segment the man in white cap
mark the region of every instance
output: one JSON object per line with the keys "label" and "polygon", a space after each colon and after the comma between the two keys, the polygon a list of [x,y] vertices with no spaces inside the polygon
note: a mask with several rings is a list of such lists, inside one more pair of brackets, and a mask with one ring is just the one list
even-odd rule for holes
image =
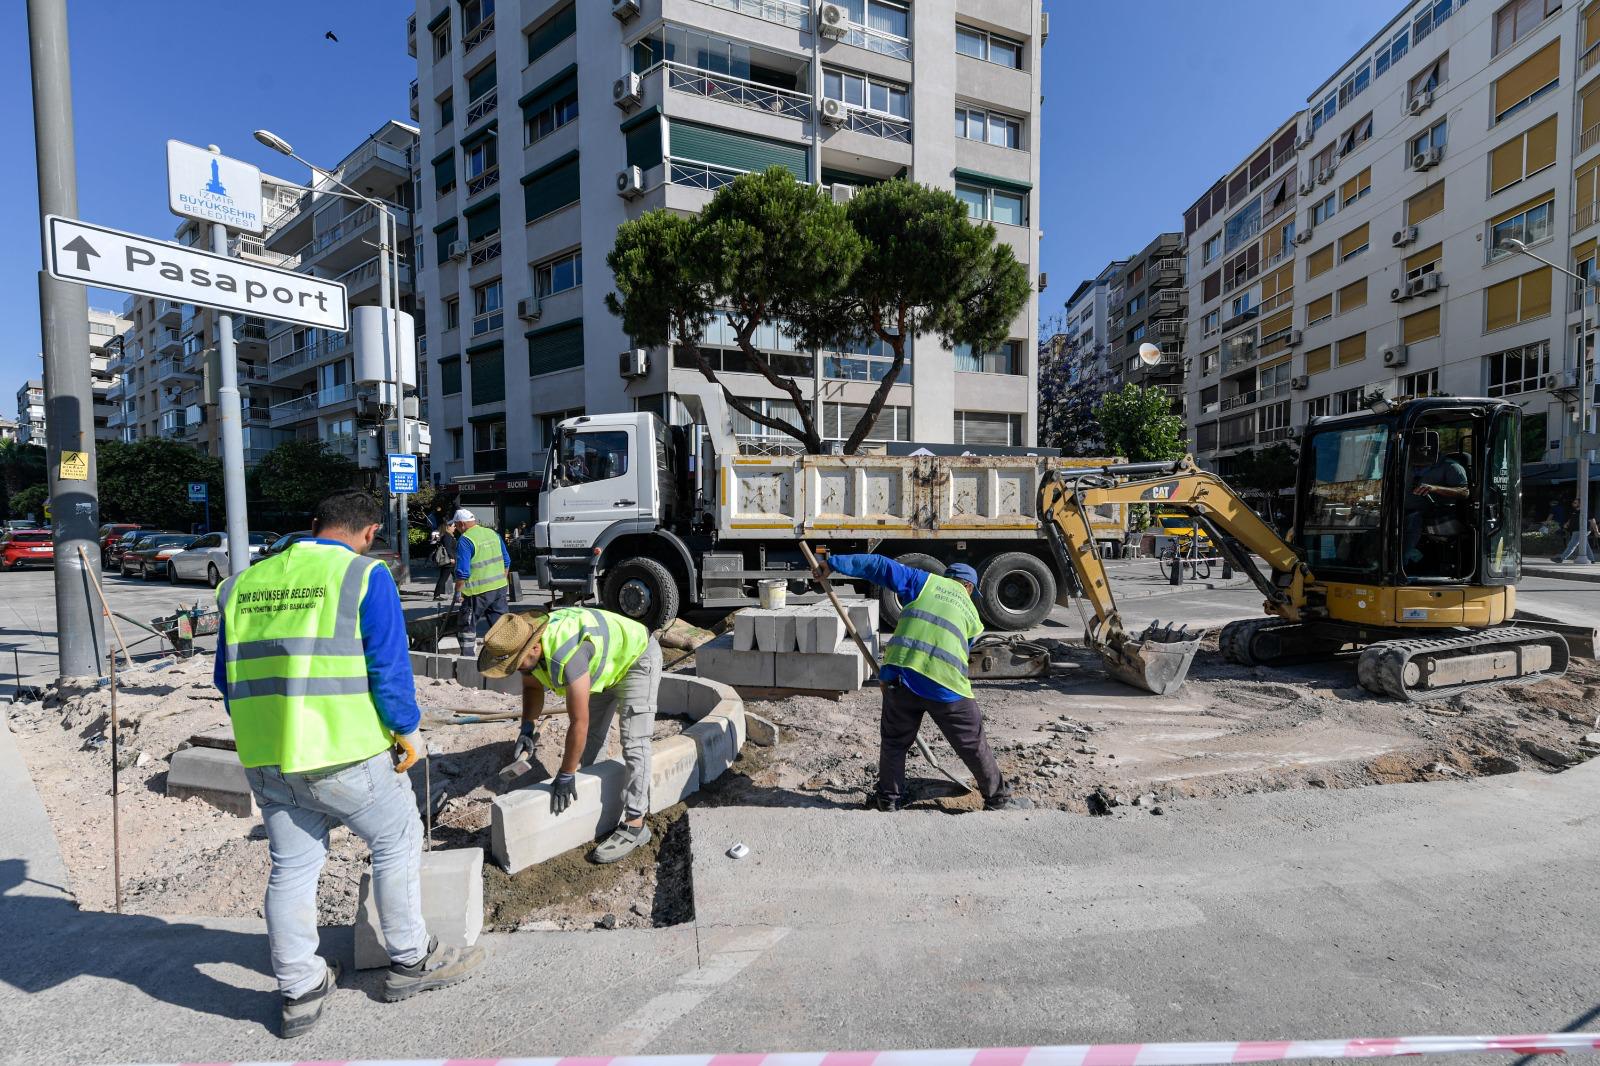
{"label": "man in white cap", "polygon": [[507,590],[509,585],[507,577],[511,564],[508,550],[502,538],[492,529],[479,525],[473,511],[463,508],[454,512],[453,521],[457,529],[455,583],[461,602],[458,617],[458,638],[461,655],[476,655],[477,627],[480,620],[491,626],[508,612]]}

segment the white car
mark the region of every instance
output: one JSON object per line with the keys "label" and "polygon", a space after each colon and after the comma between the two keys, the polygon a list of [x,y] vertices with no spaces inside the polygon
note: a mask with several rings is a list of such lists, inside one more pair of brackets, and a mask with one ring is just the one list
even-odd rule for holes
{"label": "white car", "polygon": [[[226,532],[213,532],[200,537],[188,548],[169,558],[167,570],[169,580],[173,585],[183,581],[204,581],[215,589],[230,571]],[[278,538],[276,533],[265,531],[252,531],[248,534],[250,561],[254,562],[265,548]]]}

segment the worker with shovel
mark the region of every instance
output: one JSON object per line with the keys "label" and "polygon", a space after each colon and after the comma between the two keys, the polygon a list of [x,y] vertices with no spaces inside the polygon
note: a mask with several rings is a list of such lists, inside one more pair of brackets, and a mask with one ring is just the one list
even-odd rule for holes
{"label": "worker with shovel", "polygon": [[499,678],[522,673],[522,728],[513,756],[532,762],[546,690],[564,696],[569,722],[562,761],[551,786],[551,812],[560,816],[576,799],[576,770],[594,763],[605,750],[612,717],[618,718],[627,776],[622,823],[591,852],[590,860],[603,864],[617,862],[652,838],[644,817],[649,811],[652,737],[662,672],[662,653],[657,637],[633,620],[604,610],[566,606],[542,615],[506,614],[489,629],[477,668],[484,677]]}
{"label": "worker with shovel", "polygon": [[886,650],[880,676],[883,691],[877,788],[866,806],[883,811],[898,811],[905,802],[905,768],[908,752],[916,740],[924,715],[931,717],[973,776],[988,811],[1031,807],[1028,800],[1014,796],[1000,771],[986,737],[981,709],[977,706],[967,671],[970,644],[984,630],[971,596],[978,580],[975,571],[965,563],[951,563],[942,575],[928,573],[873,554],[828,556],[817,560],[816,577],[823,580],[831,573],[889,587],[906,606]]}

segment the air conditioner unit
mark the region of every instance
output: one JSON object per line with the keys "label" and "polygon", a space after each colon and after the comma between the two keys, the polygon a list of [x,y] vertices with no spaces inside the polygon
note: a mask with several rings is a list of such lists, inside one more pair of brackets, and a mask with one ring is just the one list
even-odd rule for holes
{"label": "air conditioner unit", "polygon": [[1311,145],[1313,138],[1313,134],[1302,132],[1297,135],[1295,143],[1295,150],[1303,150]]}
{"label": "air conditioner unit", "polygon": [[855,186],[843,183],[835,182],[830,185],[830,193],[833,203],[842,204],[849,202],[855,194],[856,190]]}
{"label": "air conditioner unit", "polygon": [[1404,247],[1416,241],[1418,237],[1418,226],[1411,225],[1394,232],[1391,239],[1393,247]]}
{"label": "air conditioner unit", "polygon": [[841,39],[846,36],[848,17],[845,7],[840,3],[822,2],[819,9],[819,24],[821,35],[828,38]]}
{"label": "air conditioner unit", "polygon": [[1408,114],[1415,116],[1420,114],[1428,108],[1433,102],[1433,90],[1423,90],[1412,97],[1407,106]]}
{"label": "air conditioner unit", "polygon": [[1303,231],[1297,232],[1294,238],[1295,244],[1306,244],[1311,240],[1314,232],[1313,228],[1308,227]]}
{"label": "air conditioner unit", "polygon": [[1315,179],[1309,176],[1299,184],[1298,190],[1301,195],[1310,195],[1315,189]]}
{"label": "air conditioner unit", "polygon": [[1442,286],[1442,275],[1435,270],[1424,275],[1416,281],[1416,289],[1418,293],[1423,294],[1438,292]]}
{"label": "air conditioner unit", "polygon": [[1298,330],[1291,330],[1285,337],[1285,346],[1291,348],[1298,346],[1302,341],[1302,331]]}
{"label": "air conditioner unit", "polygon": [[649,372],[649,365],[648,350],[640,348],[620,353],[619,358],[619,375],[626,379],[633,379],[645,377]]}
{"label": "air conditioner unit", "polygon": [[616,188],[619,196],[626,200],[632,200],[642,196],[645,190],[644,178],[642,169],[637,166],[628,166],[618,172],[616,176]]}
{"label": "air conditioner unit", "polygon": [[612,0],[612,14],[620,21],[625,23],[629,21],[640,13],[640,5],[639,0]]}
{"label": "air conditioner unit", "polygon": [[1318,172],[1317,179],[1320,184],[1325,184],[1331,181],[1334,176],[1335,168],[1329,167]]}
{"label": "air conditioner unit", "polygon": [[1309,388],[1309,375],[1299,375],[1293,377],[1290,382],[1291,389],[1298,391],[1303,391]]}
{"label": "air conditioner unit", "polygon": [[629,73],[613,82],[613,102],[624,111],[628,111],[639,105],[642,99],[642,79],[638,73]]}
{"label": "air conditioner unit", "polygon": [[1548,390],[1554,390],[1563,387],[1563,383],[1560,375],[1550,374],[1544,376],[1541,380],[1541,388]]}
{"label": "air conditioner unit", "polygon": [[447,250],[448,259],[457,260],[461,259],[466,256],[468,248],[468,243],[464,241],[454,241],[449,244]]}
{"label": "air conditioner unit", "polygon": [[1442,159],[1444,152],[1443,147],[1434,147],[1415,154],[1412,159],[1413,170],[1424,171],[1438,165]]}
{"label": "air conditioner unit", "polygon": [[537,321],[542,315],[541,303],[537,297],[518,299],[516,306],[517,315],[519,319],[526,321]]}
{"label": "air conditioner unit", "polygon": [[823,97],[817,100],[817,110],[822,122],[827,125],[838,127],[844,125],[848,117],[846,107],[841,100]]}
{"label": "air conditioner unit", "polygon": [[1408,346],[1403,344],[1381,348],[1380,355],[1383,366],[1390,368],[1404,367],[1407,363]]}
{"label": "air conditioner unit", "polygon": [[1391,302],[1402,302],[1411,298],[1412,294],[1409,281],[1397,287],[1391,289],[1390,298]]}

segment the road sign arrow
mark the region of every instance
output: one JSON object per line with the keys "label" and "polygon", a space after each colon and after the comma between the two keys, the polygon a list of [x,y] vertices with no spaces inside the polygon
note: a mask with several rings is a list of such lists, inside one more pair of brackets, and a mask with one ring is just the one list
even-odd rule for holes
{"label": "road sign arrow", "polygon": [[95,250],[82,235],[76,237],[71,241],[62,246],[64,251],[73,253],[77,257],[76,270],[89,270],[89,257],[100,257],[100,253]]}

